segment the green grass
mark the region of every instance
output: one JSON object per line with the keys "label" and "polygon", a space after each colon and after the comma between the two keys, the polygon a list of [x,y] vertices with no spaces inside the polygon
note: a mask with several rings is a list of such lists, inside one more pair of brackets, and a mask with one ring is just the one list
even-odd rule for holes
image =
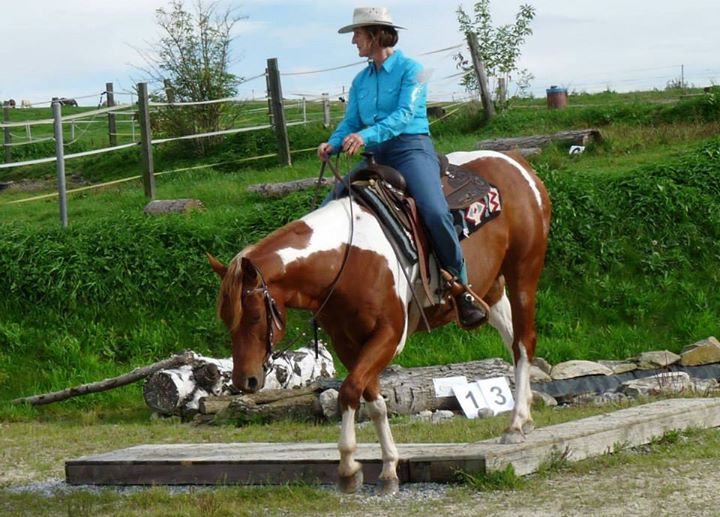
{"label": "green grass", "polygon": [[[63,477],[63,462],[77,457],[145,443],[277,441],[335,442],[340,431],[336,424],[305,424],[286,422],[240,427],[190,427],[173,419],[147,419],[138,404],[123,411],[62,412],[55,408],[34,421],[0,424],[0,445],[5,463],[14,467],[3,472],[3,479],[21,479],[0,485],[0,508],[9,515],[227,515],[290,514],[295,515],[384,514],[395,511],[424,515],[441,512],[453,504],[492,514],[519,500],[532,500],[536,506],[554,500],[568,500],[560,486],[582,485],[583,501],[570,497],[574,504],[583,505],[591,514],[606,504],[608,490],[596,488],[587,480],[601,472],[602,479],[611,480],[630,475],[632,480],[665,477],[660,484],[649,485],[656,494],[677,489],[678,475],[694,462],[711,463],[720,459],[720,433],[717,429],[671,432],[649,444],[631,449],[619,449],[602,456],[571,463],[559,456],[532,475],[519,477],[510,470],[488,474],[459,471],[457,484],[450,486],[444,495],[428,500],[415,500],[411,497],[386,500],[365,495],[343,496],[331,487],[302,484],[256,487],[235,486],[197,487],[176,491],[166,487],[140,487],[123,490],[101,488],[97,490],[56,488],[50,492],[18,491],[11,488]],[[507,414],[485,420],[455,419],[436,424],[411,421],[405,417],[392,420],[393,431],[398,443],[447,442],[464,443],[496,436],[506,422]],[[605,407],[541,408],[534,412],[538,425],[544,426],[612,411],[620,406]],[[358,428],[358,442],[375,442],[374,430],[368,426]]]}
{"label": "green grass", "polygon": [[[187,348],[217,356],[229,356],[227,335],[215,315],[216,278],[206,263],[205,250],[225,261],[277,227],[309,211],[314,192],[297,193],[282,199],[264,199],[246,192],[248,184],[312,177],[320,171],[314,156],[295,154],[293,167],[280,167],[271,162],[228,164],[157,176],[157,198],[198,198],[207,206],[205,212],[152,218],[141,213],[146,202],[140,180],[69,195],[69,229],[60,229],[56,199],[7,204],[36,193],[5,191],[0,195],[0,280],[6,293],[0,300],[0,402],[0,416],[33,418],[37,410],[18,410],[6,402],[10,399],[110,377]],[[480,125],[475,105],[433,126],[436,147],[442,151],[473,148],[477,141],[492,137],[542,133],[598,125],[605,139],[579,156],[570,156],[562,146],[550,146],[532,161],[549,190],[555,208],[549,251],[538,295],[538,354],[553,362],[571,359],[623,359],[652,348],[673,350],[719,332],[720,296],[717,291],[720,232],[720,142],[717,137],[720,122],[713,94],[664,105],[646,99],[604,94],[592,99],[597,106],[564,110],[510,109],[487,126]],[[471,334],[449,326],[413,338],[395,362],[407,366],[452,363],[497,356],[509,359],[497,334],[490,327]],[[163,147],[156,155],[157,171],[239,159],[253,152],[272,150],[273,139],[263,132],[250,138],[246,132],[229,138],[209,156],[200,160],[185,148]],[[139,155],[133,149],[67,163],[71,171],[98,182],[139,174]],[[69,407],[83,410],[121,406],[141,396],[138,389],[129,388],[63,403]],[[291,131],[294,150],[311,146],[328,136],[324,128],[311,126]],[[292,313],[288,340],[308,330],[306,313]],[[53,174],[38,166],[22,172],[31,178]]]}

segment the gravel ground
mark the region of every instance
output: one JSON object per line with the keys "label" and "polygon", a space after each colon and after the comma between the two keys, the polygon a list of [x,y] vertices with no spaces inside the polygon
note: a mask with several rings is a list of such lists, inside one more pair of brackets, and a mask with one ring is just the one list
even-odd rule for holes
{"label": "gravel ground", "polygon": [[[720,464],[715,460],[697,460],[693,461],[679,461],[661,470],[648,473],[635,465],[608,467],[580,475],[569,471],[556,472],[546,478],[538,480],[528,488],[516,491],[471,492],[467,489],[432,483],[405,484],[398,495],[387,497],[374,496],[374,486],[366,485],[358,494],[342,496],[343,500],[359,505],[361,509],[341,514],[348,517],[370,516],[395,514],[436,516],[441,515],[464,516],[476,515],[536,517],[553,516],[676,516],[691,517],[720,516],[720,476],[716,475]],[[42,498],[79,491],[100,492],[108,487],[67,485],[61,478],[51,478],[44,481],[14,484],[3,490],[9,493],[35,493]],[[166,488],[172,494],[214,489],[212,487],[176,486]],[[113,489],[122,494],[133,494],[149,489],[145,487],[119,487]],[[325,490],[334,491],[334,487],[326,485]]]}

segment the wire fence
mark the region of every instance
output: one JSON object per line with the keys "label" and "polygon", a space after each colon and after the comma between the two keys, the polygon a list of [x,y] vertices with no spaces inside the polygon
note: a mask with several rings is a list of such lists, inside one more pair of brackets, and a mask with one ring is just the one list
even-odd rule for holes
{"label": "wire fence", "polygon": [[[290,92],[282,98],[280,112],[273,110],[273,100],[281,96],[270,87],[270,66],[264,72],[239,80],[238,85],[265,78],[266,88],[264,95],[249,99],[240,95],[229,97],[192,101],[152,100],[172,98],[162,88],[152,93],[142,103],[139,90],[112,92],[112,83],[107,84],[111,89],[59,100],[66,104],[77,105],[77,100],[94,98],[99,100],[97,109],[73,108],[76,112],[50,118],[9,121],[8,109],[4,109],[4,118],[0,126],[4,134],[5,163],[0,163],[0,174],[9,169],[55,162],[59,165],[65,161],[137,147],[141,149],[147,163],[149,153],[151,162],[152,147],[172,142],[225,136],[249,132],[273,129],[278,136],[278,152],[246,157],[236,160],[158,172],[145,170],[144,174],[66,191],[71,193],[147,178],[147,174],[160,175],[215,166],[220,164],[252,161],[276,157],[289,163],[290,155],[310,151],[315,148],[290,150],[287,142],[281,142],[281,133],[289,127],[307,124],[322,124],[327,128],[343,116],[347,93],[344,86],[335,91],[321,94],[309,92]],[[232,119],[232,126],[216,130],[177,136],[152,135],[152,120],[167,109],[187,109],[222,104],[241,105],[240,115]],[[56,155],[12,162],[12,149],[56,142]],[[427,66],[452,60],[464,43],[420,53]],[[463,92],[452,95],[452,102],[428,103],[442,107],[444,117],[454,114],[466,103],[478,99],[477,95]],[[107,137],[111,145],[67,154],[58,150],[97,138],[106,128]],[[278,73],[278,84],[281,77],[321,74],[347,68],[365,66],[368,62],[363,60],[333,67],[296,72]],[[460,71],[443,77],[429,77],[428,82],[442,90],[448,85],[457,85],[466,72]],[[21,108],[52,105],[52,101],[21,100]],[[53,193],[16,200],[10,203],[22,203],[65,194]],[[572,86],[577,89],[607,82],[590,82]],[[126,102],[116,104],[110,95],[128,98]],[[69,139],[64,137],[58,146],[57,137],[69,132]],[[121,131],[115,129],[118,123],[129,129]],[[117,145],[118,137],[127,141]],[[259,103],[268,103],[257,107],[252,107]],[[441,118],[430,122],[436,124]]]}

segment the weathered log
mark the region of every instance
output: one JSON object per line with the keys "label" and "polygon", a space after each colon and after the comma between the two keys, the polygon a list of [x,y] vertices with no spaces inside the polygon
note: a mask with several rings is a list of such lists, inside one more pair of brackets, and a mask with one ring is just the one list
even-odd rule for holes
{"label": "weathered log", "polygon": [[306,394],[293,397],[285,398],[259,405],[247,401],[246,397],[240,397],[234,400],[229,406],[218,413],[213,420],[213,424],[233,423],[237,424],[275,421],[285,419],[304,421],[313,421],[322,417],[322,413],[317,394]]}
{"label": "weathered log", "polygon": [[247,192],[258,194],[267,197],[281,197],[293,192],[321,186],[327,186],[330,182],[325,178],[320,179],[316,177],[314,178],[309,178],[280,183],[267,183],[251,185],[247,187]]}
{"label": "weathered log", "polygon": [[145,206],[144,211],[147,214],[154,215],[170,213],[185,213],[197,210],[203,210],[204,206],[201,201],[194,199],[177,199],[173,200],[155,200],[151,201]]}
{"label": "weathered log", "polygon": [[41,405],[63,400],[77,396],[109,390],[132,383],[145,378],[160,370],[171,368],[175,368],[192,363],[197,356],[191,351],[187,351],[183,353],[175,355],[165,360],[157,362],[147,366],[138,368],[126,374],[96,382],[82,385],[55,392],[34,396],[15,399],[12,402],[16,404],[27,403],[35,405]]}
{"label": "weathered log", "polygon": [[572,145],[587,145],[593,142],[599,142],[603,140],[599,130],[595,129],[584,129],[582,130],[563,131],[550,135],[538,135],[523,137],[517,137],[485,140],[479,141],[476,145],[476,149],[481,150],[492,150],[501,151],[518,149],[539,148],[544,146],[552,142],[565,142]]}
{"label": "weathered log", "polygon": [[[202,399],[213,396],[226,396],[237,392],[232,385],[232,359],[216,359],[198,356],[193,364],[155,372],[145,383],[143,393],[146,404],[154,411],[163,415],[176,415],[187,416],[199,410]],[[265,385],[261,393],[271,390],[305,387],[318,378],[332,378],[335,374],[332,356],[323,344],[319,343],[317,360],[314,348],[306,347],[285,353],[275,358],[266,373]],[[214,407],[217,412],[221,407]]]}
{"label": "weathered log", "polygon": [[[499,358],[438,366],[407,368],[392,365],[382,373],[380,378],[381,392],[385,399],[390,413],[397,414],[413,414],[425,410],[449,409],[454,410],[460,409],[455,397],[436,397],[433,379],[464,375],[469,381],[504,376],[512,383],[513,368],[510,364]],[[318,399],[320,393],[330,388],[338,389],[342,381],[335,379],[323,379],[303,389],[287,390],[271,390],[265,393],[261,392],[251,395],[237,395],[233,397],[207,397],[201,401],[200,412],[206,414],[217,412],[217,417],[212,423],[243,422],[257,418],[267,419],[277,416],[281,418],[290,415],[289,409],[295,401],[302,406],[295,415],[303,419],[328,417],[323,411]],[[362,407],[358,414],[358,419],[363,419]],[[255,415],[249,418],[244,412]],[[312,397],[317,403],[309,403]],[[276,408],[284,408],[284,413]],[[271,406],[264,410],[265,405]]]}
{"label": "weathered log", "polygon": [[464,375],[470,382],[481,379],[505,376],[512,383],[513,366],[498,357],[484,360],[438,366],[407,368],[396,366],[389,367],[380,375],[381,394],[385,397],[389,412],[397,414],[413,414],[425,410],[450,409],[460,409],[455,397],[436,397],[434,388],[433,379]]}

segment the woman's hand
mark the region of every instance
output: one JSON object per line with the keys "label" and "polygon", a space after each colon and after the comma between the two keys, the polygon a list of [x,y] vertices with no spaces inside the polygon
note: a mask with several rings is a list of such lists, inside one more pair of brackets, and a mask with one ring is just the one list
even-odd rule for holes
{"label": "woman's hand", "polygon": [[321,161],[328,161],[330,154],[332,154],[334,150],[332,146],[326,142],[319,144],[317,151],[317,155]]}
{"label": "woman's hand", "polygon": [[364,140],[362,136],[358,133],[351,133],[344,138],[342,145],[342,150],[346,152],[350,156],[355,155],[365,145]]}

